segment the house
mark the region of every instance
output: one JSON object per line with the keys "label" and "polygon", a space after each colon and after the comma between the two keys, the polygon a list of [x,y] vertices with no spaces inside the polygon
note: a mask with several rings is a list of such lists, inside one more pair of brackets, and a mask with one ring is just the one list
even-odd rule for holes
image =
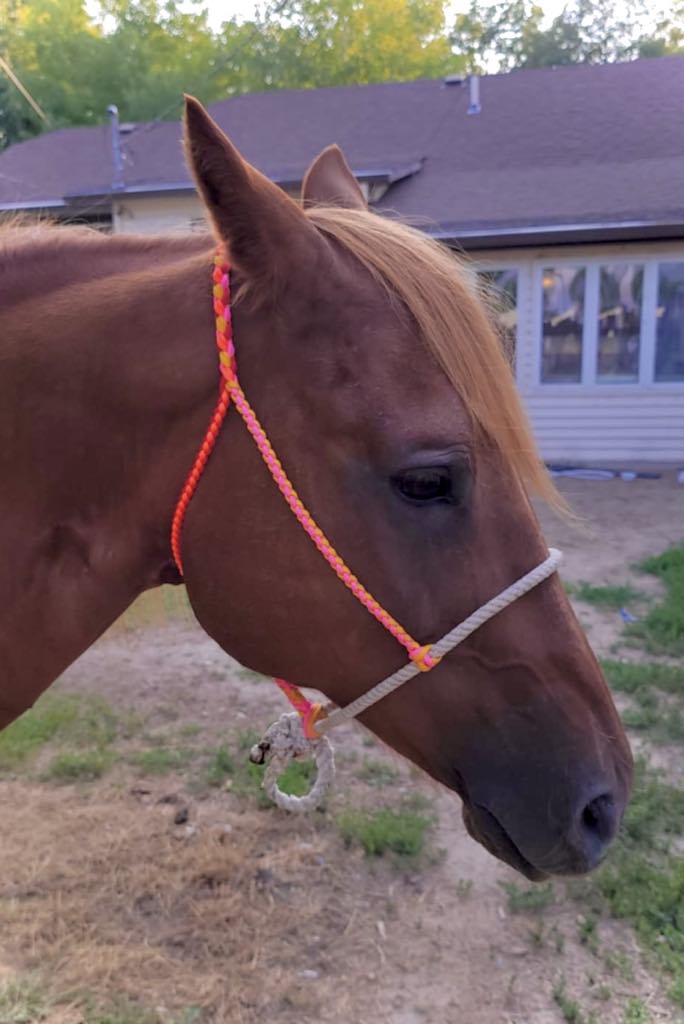
{"label": "house", "polygon": [[[252,94],[215,103],[209,109],[247,157],[286,190],[296,193],[309,161],[325,144],[339,142],[371,204],[380,212],[394,211],[445,242],[467,249],[481,273],[508,296],[506,320],[516,343],[516,375],[545,459],[553,461],[631,466],[643,463],[684,463],[684,56],[617,64],[519,71],[505,75]],[[53,216],[86,219],[117,231],[150,232],[192,228],[202,223],[202,213],[182,158],[178,122],[118,125],[114,112],[103,127],[62,129],[16,145],[0,155],[0,210],[37,210]]]}

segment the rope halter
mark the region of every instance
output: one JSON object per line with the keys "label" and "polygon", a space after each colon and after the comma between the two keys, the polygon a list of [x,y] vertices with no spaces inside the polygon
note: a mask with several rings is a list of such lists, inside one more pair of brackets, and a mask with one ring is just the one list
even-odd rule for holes
{"label": "rope halter", "polygon": [[[263,783],[265,790],[278,806],[295,813],[311,810],[321,801],[334,776],[333,750],[326,734],[339,725],[357,716],[420,673],[430,671],[452,650],[483,624],[554,573],[562,560],[562,554],[553,548],[543,562],[483,605],[433,645],[420,645],[366,589],[346,564],[308,511],[291,483],[262,426],[247,399],[238,380],[232,329],[229,268],[222,255],[217,254],[213,274],[213,301],[221,382],[220,395],[206,434],[176,505],[171,531],[171,548],[179,573],[183,573],[180,538],[186,512],[214,446],[231,401],[240,415],[271,475],[293,514],[330,567],[363,606],[406,649],[409,659],[406,664],[346,707],[332,710],[308,700],[299,688],[281,679],[274,680],[295,709],[269,727],[261,742],[252,749],[249,757],[253,762],[267,765]],[[293,758],[311,758],[316,761],[317,775],[310,793],[300,797],[284,793],[277,785],[278,777]]]}

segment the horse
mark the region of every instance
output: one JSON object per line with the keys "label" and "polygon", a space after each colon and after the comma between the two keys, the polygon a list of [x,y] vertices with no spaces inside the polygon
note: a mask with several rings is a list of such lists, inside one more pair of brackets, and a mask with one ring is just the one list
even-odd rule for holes
{"label": "horse", "polygon": [[[428,644],[548,557],[530,495],[562,502],[541,463],[495,325],[464,262],[424,233],[371,211],[339,148],[328,147],[310,164],[299,203],[247,163],[197,100],[186,98],[184,129],[187,156],[212,232],[173,237],[106,236],[85,227],[10,223],[0,233],[0,457],[3,497],[0,513],[0,728],[14,720],[148,588],[183,582],[199,624],[226,652],[255,671],[319,690],[342,709],[406,661],[394,638],[344,587],[294,520],[241,418],[229,410],[182,522],[182,574],[171,547],[170,526],[181,490],[215,404],[219,376],[213,342],[215,293],[211,275],[217,244],[230,265],[232,329],[240,383],[310,513],[368,589],[410,634]],[[585,873],[599,864],[620,825],[631,787],[632,756],[609,690],[555,572],[483,625],[451,653],[360,715],[363,726],[461,798],[464,822],[472,838],[530,879]]]}

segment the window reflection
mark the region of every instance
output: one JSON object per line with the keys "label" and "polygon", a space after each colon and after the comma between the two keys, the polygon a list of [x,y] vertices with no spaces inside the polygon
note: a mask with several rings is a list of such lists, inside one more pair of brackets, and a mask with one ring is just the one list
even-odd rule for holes
{"label": "window reflection", "polygon": [[543,336],[541,378],[542,382],[567,383],[580,383],[582,373],[582,348],[584,313],[585,269],[566,266],[558,268],[548,268],[543,270]]}
{"label": "window reflection", "polygon": [[657,329],[656,338],[655,381],[684,381],[684,263],[679,262],[659,264],[658,299],[656,314]]}
{"label": "window reflection", "polygon": [[514,268],[480,271],[478,275],[484,288],[485,294],[499,324],[507,356],[512,367],[515,368],[518,318],[517,304],[518,290],[518,271]]}
{"label": "window reflection", "polygon": [[616,264],[601,267],[597,367],[597,379],[601,382],[633,382],[638,380],[643,276],[643,267],[631,264]]}

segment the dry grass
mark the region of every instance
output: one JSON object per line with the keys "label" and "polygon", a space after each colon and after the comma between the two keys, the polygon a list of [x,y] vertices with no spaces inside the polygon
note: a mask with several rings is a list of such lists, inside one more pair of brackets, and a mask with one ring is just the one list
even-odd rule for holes
{"label": "dry grass", "polygon": [[[314,826],[273,813],[226,811],[226,802],[203,802],[196,832],[173,826],[169,806],[100,786],[88,793],[65,789],[61,798],[22,781],[2,783],[2,805],[13,807],[12,822],[0,849],[0,960],[53,980],[43,996],[52,1003],[100,1007],[117,1000],[143,998],[155,1021],[179,1020],[192,1007],[202,1008],[201,1021],[252,1022],[276,1011],[280,1021],[327,1020],[329,1010],[338,1016],[347,999],[350,1019],[359,1019],[355,1003],[359,987],[348,994],[335,988],[335,965],[341,963],[352,977],[361,977],[377,953],[368,889],[370,874],[359,858],[341,852],[339,840]],[[365,992],[364,1005],[369,1012],[374,999]],[[299,975],[302,970],[319,972],[316,978]],[[103,1020],[85,1010],[83,1020]]]}
{"label": "dry grass", "polygon": [[194,616],[188,598],[185,586],[163,586],[146,592],[139,597],[110,629],[109,634],[113,636],[121,635],[150,626],[157,626],[179,621],[194,621]]}

